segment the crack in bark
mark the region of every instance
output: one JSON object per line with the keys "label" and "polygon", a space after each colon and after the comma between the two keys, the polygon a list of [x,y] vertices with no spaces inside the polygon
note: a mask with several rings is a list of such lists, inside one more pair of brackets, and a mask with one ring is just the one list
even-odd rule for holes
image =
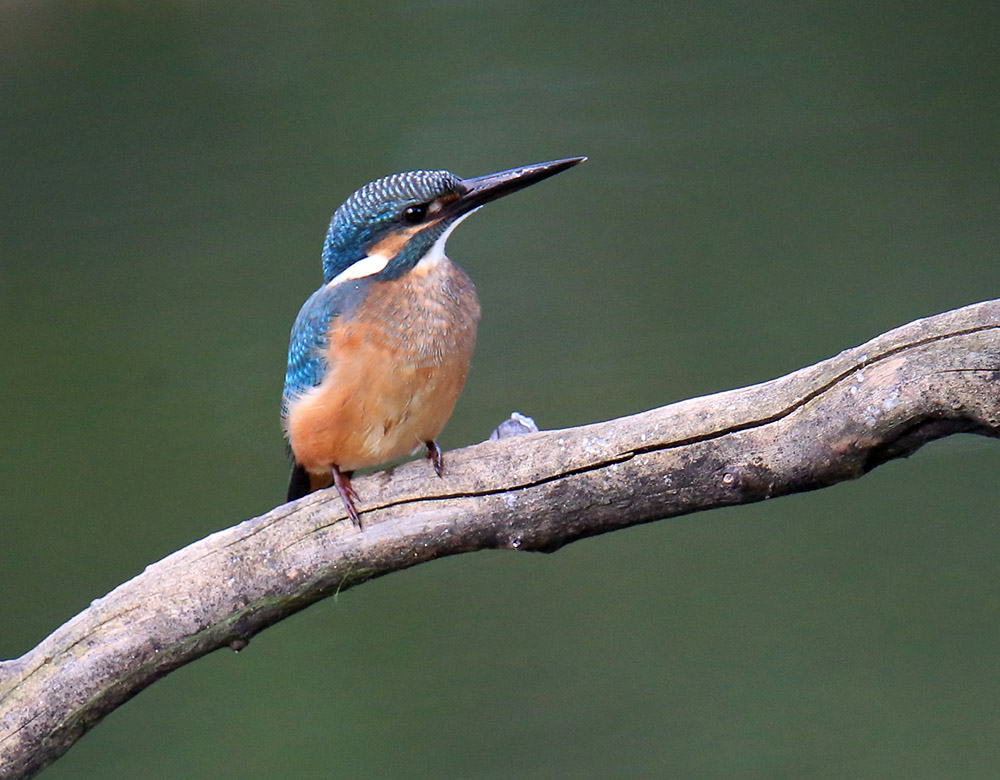
{"label": "crack in bark", "polygon": [[[538,479],[516,484],[509,484],[479,491],[439,492],[429,496],[414,496],[366,506],[362,513],[378,511],[426,501],[444,501],[459,498],[476,498],[527,490],[580,474],[596,471],[625,462],[639,455],[678,449],[775,423],[803,408],[852,376],[909,350],[990,330],[998,330],[998,326],[989,324],[944,334],[939,334],[896,346],[852,366],[773,414],[716,430],[663,443],[634,447],[625,452]],[[347,519],[346,513],[342,518],[317,528],[316,530],[332,527]],[[975,370],[986,371],[990,369],[947,369],[953,371]],[[541,431],[545,434],[556,434],[560,431]],[[858,346],[851,351],[863,349]]]}

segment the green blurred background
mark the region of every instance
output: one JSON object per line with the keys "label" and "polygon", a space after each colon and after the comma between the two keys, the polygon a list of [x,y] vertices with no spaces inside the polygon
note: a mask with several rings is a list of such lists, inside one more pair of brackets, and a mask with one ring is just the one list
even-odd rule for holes
{"label": "green blurred background", "polygon": [[[448,250],[476,281],[485,311],[469,384],[440,443],[448,449],[482,440],[514,408],[549,428],[578,425],[775,377],[915,318],[1000,295],[1000,5],[984,3],[482,3],[40,2],[5,0],[0,18],[0,658],[17,657],[98,596],[175,549],[281,502],[288,470],[277,418],[288,331],[299,305],[320,282],[319,253],[330,212],[359,185],[392,171],[442,166],[467,177],[553,157],[589,154],[586,165],[487,208],[455,232]],[[221,651],[171,675],[116,711],[44,775],[53,778],[640,778],[995,778],[1000,764],[999,444],[964,436],[937,443],[858,482],[760,505],[676,519],[578,543],[553,556],[487,552],[435,562],[343,593],[263,633],[240,656]]]}

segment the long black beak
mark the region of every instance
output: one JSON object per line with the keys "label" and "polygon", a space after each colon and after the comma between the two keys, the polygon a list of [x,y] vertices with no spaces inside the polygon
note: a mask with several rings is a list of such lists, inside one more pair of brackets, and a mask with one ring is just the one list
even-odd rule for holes
{"label": "long black beak", "polygon": [[466,191],[449,206],[458,214],[464,214],[486,203],[531,185],[585,161],[587,157],[574,157],[530,165],[483,176],[461,180]]}

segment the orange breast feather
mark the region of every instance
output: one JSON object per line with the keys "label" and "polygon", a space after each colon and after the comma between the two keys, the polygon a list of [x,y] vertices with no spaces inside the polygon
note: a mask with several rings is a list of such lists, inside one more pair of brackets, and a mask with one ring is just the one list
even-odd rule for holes
{"label": "orange breast feather", "polygon": [[398,280],[375,283],[357,313],[349,319],[333,318],[328,340],[328,370],[321,384],[305,393],[290,404],[287,422],[289,439],[297,462],[316,475],[328,475],[334,463],[344,472],[379,464],[408,454],[438,436],[450,416],[465,381],[474,344],[479,306],[472,283],[460,268],[445,260],[426,273],[411,273]]}

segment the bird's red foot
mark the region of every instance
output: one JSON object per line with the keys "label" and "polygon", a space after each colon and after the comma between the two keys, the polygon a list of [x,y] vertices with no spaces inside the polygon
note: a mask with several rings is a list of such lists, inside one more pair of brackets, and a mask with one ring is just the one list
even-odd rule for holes
{"label": "bird's red foot", "polygon": [[335,463],[332,467],[332,473],[335,486],[349,516],[352,521],[359,529],[363,530],[363,525],[361,521],[360,516],[355,506],[355,501],[359,500],[358,496],[351,485],[350,478],[353,472],[342,472]]}
{"label": "bird's red foot", "polygon": [[442,475],[443,465],[443,457],[442,452],[434,440],[426,442],[427,454],[427,458],[432,464],[435,472],[439,479]]}

